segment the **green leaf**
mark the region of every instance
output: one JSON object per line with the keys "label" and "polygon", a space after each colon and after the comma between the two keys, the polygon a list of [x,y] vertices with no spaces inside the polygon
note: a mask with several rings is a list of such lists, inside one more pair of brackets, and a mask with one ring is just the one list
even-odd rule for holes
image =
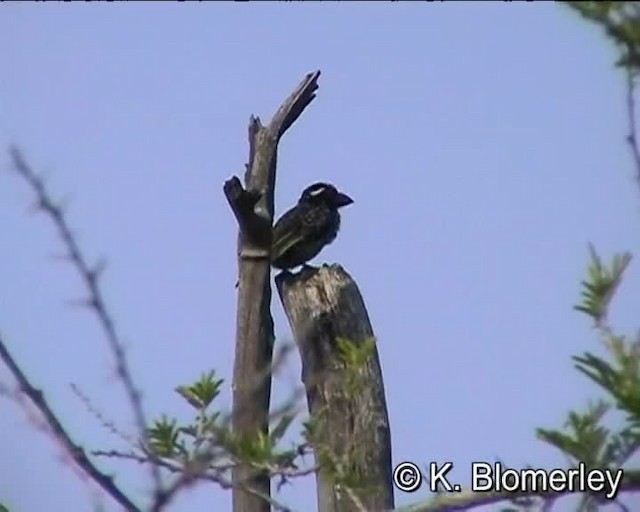
{"label": "green leaf", "polygon": [[202,410],[208,407],[215,398],[219,395],[224,379],[215,379],[215,371],[211,371],[202,375],[200,379],[193,384],[187,386],[181,385],[174,390],[179,394],[191,405],[197,409]]}
{"label": "green leaf", "polygon": [[284,435],[295,418],[295,415],[291,414],[286,414],[282,416],[282,417],[274,428],[271,430],[270,435],[272,441],[274,445],[281,440]]}
{"label": "green leaf", "polygon": [[570,1],[572,2],[563,2],[584,18],[594,23],[602,28],[607,36],[615,43],[619,51],[619,56],[616,65],[625,67],[633,73],[637,72],[640,61],[640,4],[636,2],[606,1]]}
{"label": "green leaf", "polygon": [[161,457],[172,457],[178,453],[185,454],[186,450],[182,444],[177,441],[181,430],[176,427],[176,420],[170,419],[163,415],[160,420],[156,420],[148,432],[151,450],[157,455]]}
{"label": "green leaf", "polygon": [[627,252],[615,255],[609,267],[605,266],[592,245],[589,248],[591,260],[587,269],[588,279],[581,282],[582,290],[581,292],[582,302],[574,306],[575,310],[582,312],[593,318],[596,323],[602,322],[606,316],[608,307],[621,281],[623,274],[631,260],[632,256]]}
{"label": "green leaf", "polygon": [[336,340],[341,359],[347,367],[361,367],[373,356],[375,349],[375,338],[373,337],[367,338],[358,343],[346,338],[338,337]]}
{"label": "green leaf", "polygon": [[537,436],[542,440],[555,447],[570,457],[574,463],[582,462],[589,467],[606,467],[604,456],[605,449],[609,440],[609,431],[600,424],[604,416],[609,410],[609,405],[601,401],[590,405],[586,413],[570,412],[565,426],[566,432],[562,432],[557,430],[537,429]]}

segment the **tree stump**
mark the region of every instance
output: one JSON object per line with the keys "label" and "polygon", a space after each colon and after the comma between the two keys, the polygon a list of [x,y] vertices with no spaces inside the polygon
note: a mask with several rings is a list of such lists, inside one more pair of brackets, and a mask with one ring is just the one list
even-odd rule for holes
{"label": "tree stump", "polygon": [[[302,360],[302,379],[305,387],[310,414],[313,421],[318,421],[319,428],[313,440],[316,463],[321,467],[316,475],[319,512],[373,511],[391,511],[394,507],[390,429],[382,376],[377,349],[374,343],[372,353],[361,366],[348,369],[339,349],[339,339],[345,339],[358,346],[373,339],[373,332],[364,302],[356,284],[346,271],[338,264],[319,268],[305,267],[297,275],[284,271],[276,277],[276,284]],[[349,473],[357,476],[357,486],[335,479],[335,468],[347,463]],[[357,386],[357,392],[349,392],[353,373],[362,386]]]}

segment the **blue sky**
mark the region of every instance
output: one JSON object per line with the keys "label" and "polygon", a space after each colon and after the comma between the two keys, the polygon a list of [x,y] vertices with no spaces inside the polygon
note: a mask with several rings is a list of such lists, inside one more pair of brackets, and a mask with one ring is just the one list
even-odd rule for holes
{"label": "blue sky", "polygon": [[[170,414],[187,420],[191,411],[171,390],[212,367],[231,381],[236,299],[235,222],[222,193],[223,180],[242,171],[247,155],[246,121],[253,112],[267,119],[308,70],[322,69],[319,96],[282,140],[275,207],[282,214],[306,185],[318,180],[332,181],[356,200],[345,212],[340,237],[313,262],[340,262],[355,279],[363,293],[378,340],[392,427],[394,461],[454,461],[454,476],[467,483],[470,461],[501,459],[511,466],[562,467],[565,458],[533,437],[535,426],[559,427],[567,411],[600,394],[571,367],[570,355],[599,348],[587,320],[572,310],[586,266],[589,240],[606,256],[621,250],[638,251],[638,195],[627,145],[622,74],[613,68],[614,51],[598,31],[555,3],[265,3],[238,4],[3,4],[0,8],[0,147],[18,143],[33,166],[44,172],[52,191],[69,201],[69,219],[91,258],[108,257],[105,291],[124,338],[149,415]],[[19,179],[4,173],[0,185],[0,215],[5,232],[0,271],[0,329],[12,352],[82,444],[91,449],[122,446],[69,389],[75,382],[105,416],[126,430],[133,431],[131,416],[95,317],[69,304],[82,292],[72,268],[52,258],[61,248],[45,218],[29,214],[30,193]],[[16,511],[89,510],[94,499],[48,438],[34,430],[21,409],[4,401],[0,418],[0,496]],[[637,328],[638,266],[633,263],[612,312],[617,328],[629,332]],[[202,486],[176,500],[173,510],[230,509],[230,493]],[[117,472],[117,481],[139,501],[150,487],[140,467],[106,460],[100,466]],[[315,509],[312,478],[287,489],[283,497],[297,510]],[[276,398],[282,400],[299,380],[297,355],[277,379]],[[279,303],[274,300],[277,339],[290,342],[290,332]],[[425,495],[397,494],[397,504],[406,504]],[[228,388],[220,405],[229,407]],[[11,382],[3,367],[0,382]]]}

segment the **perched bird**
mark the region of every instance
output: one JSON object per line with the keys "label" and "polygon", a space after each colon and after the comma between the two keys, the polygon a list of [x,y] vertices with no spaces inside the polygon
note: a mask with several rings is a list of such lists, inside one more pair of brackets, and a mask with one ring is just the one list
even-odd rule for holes
{"label": "perched bird", "polygon": [[338,191],[333,185],[319,182],[306,188],[295,206],[282,215],[273,228],[272,265],[280,269],[290,269],[304,264],[316,256],[322,249],[336,238],[340,225],[340,215],[338,209],[353,203],[352,199],[347,195]]}

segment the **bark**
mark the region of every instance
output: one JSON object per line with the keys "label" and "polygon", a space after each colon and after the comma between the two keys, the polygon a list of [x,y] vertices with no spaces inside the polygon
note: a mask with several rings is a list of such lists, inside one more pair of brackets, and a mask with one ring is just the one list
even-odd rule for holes
{"label": "bark", "polygon": [[[274,206],[274,193],[278,144],[282,136],[314,98],[320,71],[309,74],[283,103],[267,127],[263,126],[259,118],[252,116],[249,128],[250,153],[245,176],[245,189],[236,175],[224,183],[224,193],[239,224],[238,257],[239,272],[235,359],[232,389],[233,395],[232,425],[235,434],[245,438],[254,438],[260,433],[268,433],[271,386],[271,363],[273,352],[273,323],[270,311],[271,292],[270,281],[270,251]],[[233,512],[269,512],[270,480],[268,473],[255,471],[248,465],[241,462],[233,469]],[[246,492],[247,486],[257,492]]]}
{"label": "bark", "polygon": [[[356,284],[341,266],[324,266],[320,268],[305,267],[298,275],[284,272],[276,276],[276,284],[302,359],[302,379],[305,386],[310,414],[320,426],[313,441],[316,462],[321,468],[316,475],[318,491],[318,512],[375,511],[392,510],[394,506],[390,428],[384,391],[383,379],[376,346],[364,364],[347,369],[338,349],[337,339],[347,339],[358,345],[373,338],[373,332],[364,302]],[[336,482],[334,469],[328,459],[335,464],[346,463],[358,480],[351,493],[346,485]],[[358,383],[355,393],[350,383],[355,376]]]}

